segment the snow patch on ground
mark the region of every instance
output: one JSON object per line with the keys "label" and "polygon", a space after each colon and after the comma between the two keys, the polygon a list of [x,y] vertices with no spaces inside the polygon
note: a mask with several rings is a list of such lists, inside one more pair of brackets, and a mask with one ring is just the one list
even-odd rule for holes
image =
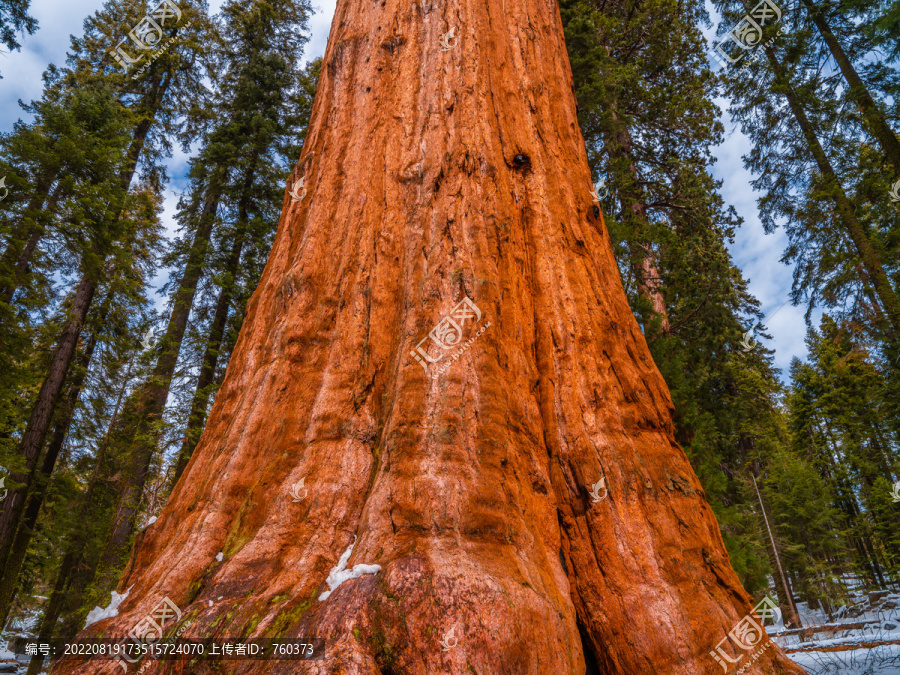
{"label": "snow patch on ground", "polygon": [[806,631],[802,635],[793,630],[781,635],[774,631],[768,632],[771,639],[788,652],[787,656],[806,669],[809,675],[900,675],[900,631],[900,594],[884,591],[869,593],[858,587],[849,593],[849,602],[832,613],[831,617],[821,609],[811,609],[805,601],[796,605]]}
{"label": "snow patch on ground", "polygon": [[115,591],[111,591],[111,602],[107,608],[103,608],[96,606],[87,614],[85,628],[93,624],[105,619],[114,617],[118,615],[118,608],[121,603],[129,594],[131,587],[124,592],[124,594],[120,594]]}
{"label": "snow patch on ground", "polygon": [[788,655],[794,662],[806,669],[809,675],[897,675],[900,671],[900,645],[882,645],[872,648],[863,648],[840,652],[802,652],[792,653]]}
{"label": "snow patch on ground", "polygon": [[342,583],[347,580],[361,577],[364,574],[375,574],[381,570],[381,566],[376,564],[358,564],[348,571],[346,568],[356,542],[356,537],[354,534],[354,539],[340,558],[337,565],[331,570],[326,580],[329,590],[320,594],[318,601],[323,601],[328,598],[333,591]]}

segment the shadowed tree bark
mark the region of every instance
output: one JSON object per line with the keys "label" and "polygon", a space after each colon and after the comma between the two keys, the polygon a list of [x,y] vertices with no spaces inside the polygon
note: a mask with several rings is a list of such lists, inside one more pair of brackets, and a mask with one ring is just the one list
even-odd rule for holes
{"label": "shadowed tree bark", "polygon": [[[319,662],[230,661],[235,673],[585,673],[586,665],[609,674],[661,673],[683,675],[720,672],[710,653],[718,644],[750,674],[803,672],[772,645],[753,663],[726,636],[753,608],[728,561],[719,530],[689,463],[673,437],[671,400],[626,301],[602,217],[594,207],[584,144],[580,134],[558,7],[554,0],[421,2],[339,0],[306,143],[289,187],[304,179],[299,201],[287,195],[275,243],[202,437],[158,521],[147,529],[118,588],[133,588],[116,616],[90,626],[81,636],[123,636],[167,596],[191,623],[184,636],[316,636],[326,641]],[[380,570],[344,582],[320,602],[329,572],[355,540],[348,566],[379,564]],[[188,672],[182,662],[147,662],[145,673]],[[85,672],[82,662],[57,662],[52,673]],[[96,660],[91,672],[120,672],[115,662]],[[411,353],[425,338],[427,371]],[[217,666],[199,661],[189,672],[212,674]],[[299,502],[290,492],[303,479]]]}

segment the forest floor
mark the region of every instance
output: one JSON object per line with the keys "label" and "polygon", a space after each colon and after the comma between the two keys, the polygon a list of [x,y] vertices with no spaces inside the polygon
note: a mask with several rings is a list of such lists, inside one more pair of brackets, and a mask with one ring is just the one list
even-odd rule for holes
{"label": "forest floor", "polygon": [[[869,593],[850,592],[851,602],[837,611],[831,620],[822,609],[810,610],[807,603],[797,603],[804,629],[781,626],[768,626],[767,631],[772,640],[784,649],[790,658],[806,669],[810,675],[900,675],[900,594],[887,591],[874,591]],[[0,635],[0,674],[23,675],[27,669],[28,657],[15,655],[7,649],[7,642],[14,637],[33,638],[40,613],[36,608],[13,619]]]}
{"label": "forest floor", "polygon": [[798,607],[804,629],[769,626],[767,631],[774,642],[783,648],[790,658],[807,670],[810,675],[900,675],[900,594],[883,591],[868,592],[850,592],[850,603],[838,610],[831,620],[823,610],[810,610],[807,603],[798,603]]}

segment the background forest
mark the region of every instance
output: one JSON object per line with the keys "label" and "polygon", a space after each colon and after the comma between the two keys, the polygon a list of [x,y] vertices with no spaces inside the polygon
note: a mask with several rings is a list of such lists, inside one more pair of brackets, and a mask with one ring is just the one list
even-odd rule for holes
{"label": "background forest", "polygon": [[[900,0],[786,1],[753,60],[723,69],[711,62],[705,33],[723,35],[749,8],[731,0],[713,2],[722,20],[713,25],[702,2],[665,0],[560,0],[581,125],[626,292],[674,401],[676,430],[718,519],[732,563],[746,589],[758,597],[772,591],[796,626],[799,601],[832,617],[848,604],[851,581],[871,591],[900,585],[900,535],[893,484],[900,480],[900,206],[890,191],[900,179]],[[84,37],[73,39],[66,63],[47,67],[41,99],[20,104],[29,119],[0,137],[0,172],[8,192],[0,204],[0,464],[7,494],[0,504],[1,623],[37,615],[41,638],[74,636],[92,607],[107,604],[140,533],[155,517],[191,457],[268,254],[285,198],[286,178],[299,158],[321,62],[303,60],[312,9],[306,0],[228,0],[213,14],[204,0],[179,1],[183,17],[165,27],[171,45],[141,74],[126,74],[109,52],[149,9],[139,0],[109,0],[84,22]],[[763,226],[787,234],[782,260],[793,268],[792,302],[806,310],[808,357],[780,375],[759,337],[768,337],[762,311],[728,250],[744,220],[724,200],[711,168],[724,133],[718,100],[753,144],[743,163],[752,172]],[[160,218],[164,191],[171,181],[164,164],[175,148],[191,155],[187,184],[177,207],[178,237],[165,237]],[[0,0],[0,40],[11,50],[37,29],[25,2]],[[153,279],[168,270],[159,305]]]}

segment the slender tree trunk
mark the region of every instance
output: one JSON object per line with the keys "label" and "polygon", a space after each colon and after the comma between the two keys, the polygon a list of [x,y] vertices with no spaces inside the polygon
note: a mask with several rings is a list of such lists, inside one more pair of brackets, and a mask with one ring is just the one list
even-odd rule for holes
{"label": "slender tree trunk", "polygon": [[82,389],[87,376],[88,369],[96,344],[96,332],[91,334],[84,351],[79,360],[80,370],[78,379],[71,385],[68,396],[68,411],[64,418],[57,422],[48,449],[43,458],[39,476],[34,480],[28,496],[22,521],[18,526],[10,550],[0,552],[0,561],[5,561],[3,565],[3,575],[0,579],[0,626],[5,624],[12,601],[20,570],[25,557],[56,462],[64,443]]}
{"label": "slender tree trunk", "polygon": [[176,293],[166,332],[160,342],[160,354],[152,374],[133,398],[134,412],[127,412],[124,416],[137,420],[128,454],[130,466],[126,472],[110,534],[101,561],[101,588],[112,588],[130,549],[130,539],[136,525],[135,521],[152,459],[158,440],[158,431],[153,427],[161,421],[188,321],[207,255],[207,249],[214,225],[222,188],[223,175],[220,170],[211,182],[199,218],[198,230],[192,243],[184,273]]}
{"label": "slender tree trunk", "polygon": [[[74,559],[67,551],[58,570],[56,580],[42,618],[38,632],[38,643],[45,642],[54,637],[56,625],[61,611],[65,593],[65,589],[74,566]],[[38,675],[41,671],[44,658],[40,653],[31,658],[26,675]]]}
{"label": "slender tree trunk", "polygon": [[[883,586],[883,576],[877,559],[869,541],[861,517],[861,510],[857,501],[856,492],[842,474],[834,478],[834,488],[838,496],[841,505],[854,534],[850,536],[851,542],[860,554],[861,563],[868,568],[875,579]],[[826,425],[821,425],[831,454],[830,458],[833,466],[841,466],[842,459],[838,451],[839,445]]]}
{"label": "slender tree trunk", "polygon": [[[335,635],[319,652],[330,670],[351,673],[585,673],[585,652],[609,675],[659,672],[674,675],[719,672],[711,653],[719,645],[751,675],[803,672],[774,645],[759,646],[754,664],[727,636],[754,606],[731,567],[717,524],[688,461],[673,439],[671,399],[626,300],[603,219],[594,214],[584,142],[579,131],[557,1],[460,0],[453,5],[338,0],[302,160],[289,181],[304,179],[309,194],[285,201],[275,244],[193,458],[155,524],[147,529],[122,586],[134,588],[115,617],[90,626],[82,636],[123,636],[167,596],[192,618],[186,635]],[[348,565],[377,564],[359,578],[349,579],[320,601],[330,571],[355,540]],[[235,661],[234,673],[284,673],[278,661]],[[80,665],[60,660],[52,673],[74,673]],[[433,342],[418,362],[410,353],[423,339]],[[214,673],[218,665],[200,661],[192,674]],[[115,663],[95,661],[97,674],[116,672]],[[440,360],[423,373],[422,357]]]}
{"label": "slender tree trunk", "polygon": [[132,133],[132,141],[125,156],[126,160],[121,175],[121,188],[126,191],[129,189],[147,138],[156,120],[156,115],[161,107],[166,94],[173,81],[174,75],[169,71],[160,71],[155,73],[149,89],[139,105],[138,111],[141,115]]}
{"label": "slender tree trunk", "polygon": [[799,101],[793,88],[771,46],[763,46],[776,77],[776,85],[784,94],[805,138],[818,167],[832,193],[838,213],[866,271],[888,319],[890,327],[889,331],[894,341],[900,339],[900,301],[885,271],[877,252],[870,241],[856,215],[854,207],[846,194]]}
{"label": "slender tree trunk", "polygon": [[881,147],[887,159],[899,176],[900,174],[900,141],[889,125],[879,106],[873,98],[857,73],[853,65],[830,28],[819,7],[815,6],[811,0],[802,0],[809,14],[819,31],[830,52],[838,65],[849,87],[848,97],[855,103],[862,114],[872,135]]}
{"label": "slender tree trunk", "polygon": [[[85,528],[76,528],[72,533],[66,548],[54,588],[42,619],[39,633],[41,640],[59,636],[57,629],[57,622],[66,607],[72,612],[83,604],[83,590],[89,585],[95,570],[85,559],[85,549],[89,536]],[[98,447],[93,470],[87,488],[81,496],[76,507],[79,512],[87,514],[96,513],[101,510],[98,492],[101,485],[109,480],[111,472],[107,459],[111,436],[118,420],[124,396],[130,382],[134,361],[132,356],[120,389],[106,433]],[[63,637],[68,632],[64,626]]]}
{"label": "slender tree trunk", "polygon": [[[188,424],[176,464],[172,484],[176,485],[189,461],[206,421],[210,394],[209,388],[214,383],[219,354],[223,340],[231,301],[233,296],[233,284],[239,273],[239,265],[244,236],[242,230],[235,239],[226,266],[231,282],[222,286],[208,333],[208,337],[189,417]],[[240,222],[246,222],[244,217]]]}
{"label": "slender tree trunk", "polygon": [[13,480],[24,486],[9,490],[9,496],[2,502],[3,510],[0,516],[0,552],[8,552],[13,540],[40,452],[43,446],[60,393],[77,345],[81,329],[96,288],[95,282],[87,276],[83,276],[74,294],[68,316],[50,362],[47,375],[42,385],[18,450],[25,463],[25,473],[18,473],[12,476]]}
{"label": "slender tree trunk", "polygon": [[751,473],[751,477],[757,494],[772,550],[774,558],[781,580],[785,601],[789,608],[790,612],[789,620],[794,626],[802,628],[803,626],[795,601],[791,587],[784,572],[780,557],[779,550],[770,522],[769,511],[767,506],[764,502],[756,481],[756,476]]}

